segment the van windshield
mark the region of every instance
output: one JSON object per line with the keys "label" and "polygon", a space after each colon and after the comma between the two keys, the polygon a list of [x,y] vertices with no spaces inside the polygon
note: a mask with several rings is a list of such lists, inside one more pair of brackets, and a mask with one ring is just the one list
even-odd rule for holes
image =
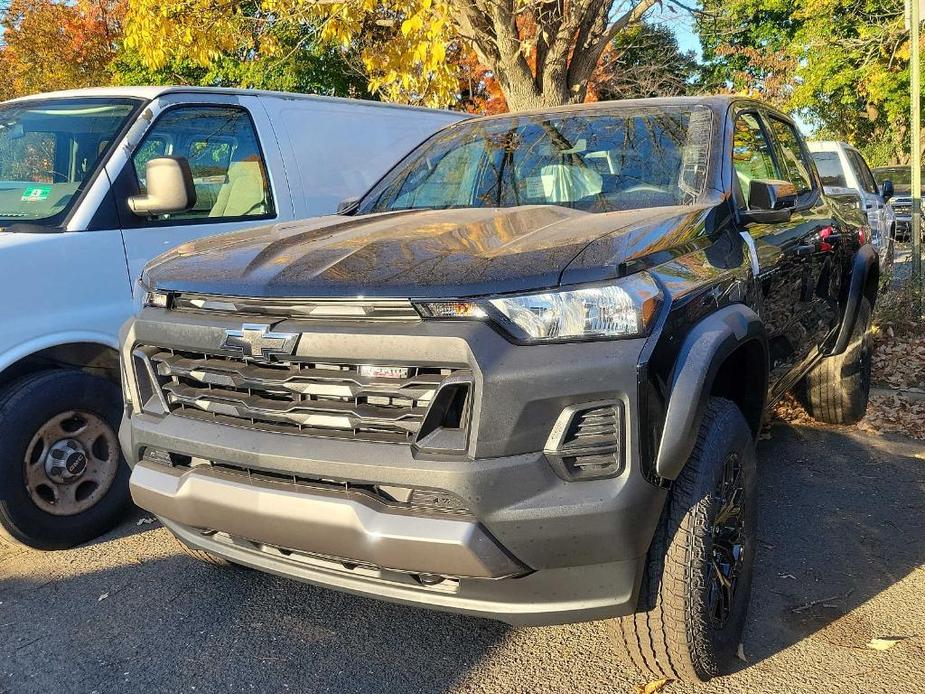
{"label": "van windshield", "polygon": [[704,106],[675,107],[626,106],[603,110],[534,115],[527,114],[463,122],[437,134],[399,165],[364,198],[359,207],[360,214],[395,210],[472,207],[509,207],[523,205],[558,205],[594,212],[688,204],[694,203],[704,190],[711,137],[712,112]]}
{"label": "van windshield", "polygon": [[0,228],[19,223],[54,225],[60,223],[102,160],[116,136],[141,102],[133,99],[111,99],[67,98],[0,104]]}

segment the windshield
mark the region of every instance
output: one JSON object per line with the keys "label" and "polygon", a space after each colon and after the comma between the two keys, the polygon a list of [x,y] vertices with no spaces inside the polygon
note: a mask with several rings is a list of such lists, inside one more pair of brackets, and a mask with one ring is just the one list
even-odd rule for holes
{"label": "windshield", "polygon": [[[890,180],[894,185],[894,193],[908,194],[911,190],[911,168],[907,166],[905,167],[882,167],[873,169],[872,173],[879,186],[886,180]],[[925,169],[923,169],[922,179],[925,181]],[[925,185],[922,190],[925,191]]]}
{"label": "windshield", "polygon": [[846,179],[838,152],[812,152],[811,154],[815,163],[823,185],[829,187],[847,187]]}
{"label": "windshield", "polygon": [[594,212],[687,204],[692,204],[704,190],[711,135],[711,112],[704,106],[676,108],[628,107],[600,113],[577,112],[552,115],[520,115],[467,122],[437,134],[401,163],[362,200],[359,209],[360,214],[395,210],[472,207],[509,207],[523,205],[559,205]]}
{"label": "windshield", "polygon": [[140,102],[127,99],[83,99],[44,100],[0,105],[0,226],[20,222],[55,225],[62,219],[90,177],[115,137]]}

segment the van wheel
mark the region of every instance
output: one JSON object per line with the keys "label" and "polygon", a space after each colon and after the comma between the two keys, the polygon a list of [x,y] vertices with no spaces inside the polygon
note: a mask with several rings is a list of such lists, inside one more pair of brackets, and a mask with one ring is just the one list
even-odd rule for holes
{"label": "van wheel", "polygon": [[810,415],[816,420],[823,423],[841,425],[855,424],[864,417],[869,399],[873,345],[869,328],[871,320],[872,309],[870,301],[865,297],[861,301],[857,318],[849,344],[842,354],[825,358],[808,373],[797,386],[798,399]]}
{"label": "van wheel", "polygon": [[752,433],[738,407],[726,399],[710,398],[693,453],[672,487],[657,531],[649,551],[636,614],[613,621],[618,644],[624,646],[637,668],[656,677],[700,682],[734,670],[750,594],[755,549],[756,507],[756,466]]}
{"label": "van wheel", "polygon": [[78,371],[56,370],[32,374],[9,385],[0,396],[0,536],[34,548],[46,550],[69,548],[95,538],[115,525],[130,504],[128,482],[130,471],[121,454],[117,433],[122,413],[122,400],[120,388],[109,381]]}

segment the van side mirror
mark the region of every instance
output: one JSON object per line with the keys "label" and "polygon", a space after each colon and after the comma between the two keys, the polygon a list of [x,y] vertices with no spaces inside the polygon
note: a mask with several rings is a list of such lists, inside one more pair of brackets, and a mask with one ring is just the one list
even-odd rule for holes
{"label": "van side mirror", "polygon": [[790,219],[791,211],[796,202],[798,195],[797,189],[791,182],[778,180],[751,180],[749,188],[748,209],[741,212],[740,217],[743,223],[775,223],[784,222]]}
{"label": "van side mirror", "polygon": [[883,181],[881,188],[881,195],[884,201],[887,201],[894,196],[895,192],[894,185],[892,181],[888,179]]}
{"label": "van side mirror", "polygon": [[132,212],[139,216],[155,216],[186,211],[196,204],[196,193],[191,170],[187,159],[183,157],[160,157],[149,160],[146,165],[146,194],[128,197],[128,205]]}

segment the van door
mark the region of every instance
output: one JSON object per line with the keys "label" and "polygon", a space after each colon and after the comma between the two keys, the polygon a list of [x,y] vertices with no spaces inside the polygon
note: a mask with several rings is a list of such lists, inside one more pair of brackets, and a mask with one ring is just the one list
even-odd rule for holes
{"label": "van door", "polygon": [[[150,108],[149,126],[142,132],[130,133],[121,161],[112,161],[115,197],[119,207],[128,266],[133,289],[145,265],[156,256],[184,243],[201,237],[230,232],[293,218],[292,205],[278,144],[265,112],[259,105],[257,97],[228,95],[172,94],[155,101]],[[145,166],[150,159],[163,156],[186,157],[192,170],[197,199],[192,208],[182,213],[145,217],[136,216],[128,209],[127,198],[145,189]]]}
{"label": "van door", "polygon": [[733,139],[733,168],[746,206],[750,181],[775,179],[793,182],[799,194],[790,220],[782,223],[749,225],[746,230],[755,248],[759,268],[758,281],[762,291],[761,317],[768,329],[772,385],[779,382],[821,345],[837,314],[836,307],[829,304],[832,277],[820,255],[819,233],[833,223],[808,164],[808,153],[801,148],[799,138],[792,125],[773,117],[765,118],[756,111],[747,110],[736,115]]}

